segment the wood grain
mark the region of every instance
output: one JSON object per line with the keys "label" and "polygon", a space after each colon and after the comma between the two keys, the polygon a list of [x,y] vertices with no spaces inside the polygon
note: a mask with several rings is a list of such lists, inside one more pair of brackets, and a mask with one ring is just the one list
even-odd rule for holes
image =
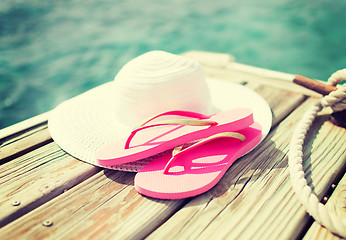
{"label": "wood grain", "polygon": [[12,135],[15,135],[22,132],[22,131],[26,131],[28,129],[39,125],[43,123],[47,122],[50,112],[46,112],[23,121],[0,130],[0,140],[8,137]]}
{"label": "wood grain", "polygon": [[288,90],[297,93],[315,97],[320,97],[320,94],[293,83],[294,76],[296,75],[261,68],[235,62],[231,56],[227,64],[226,60],[227,56],[222,56],[219,61],[219,57],[218,54],[213,55],[212,53],[208,53],[208,58],[203,57],[203,52],[190,51],[185,53],[184,52],[184,56],[189,57],[201,63],[206,74],[210,77],[225,79],[235,82],[239,83],[248,82],[255,82],[264,86],[268,86],[277,89]]}
{"label": "wood grain", "polygon": [[30,151],[46,144],[53,141],[52,140],[48,130],[47,124],[43,124],[36,127],[30,128],[27,130],[13,136],[1,139],[0,144],[0,163],[8,161],[16,157],[18,157]]}
{"label": "wood grain", "polygon": [[[2,165],[0,169],[0,182],[1,186],[0,205],[0,227],[12,221],[55,197],[99,171],[99,168],[86,164],[75,159],[64,152],[53,142]],[[20,205],[16,206],[12,206],[13,201],[19,201]]]}
{"label": "wood grain", "polygon": [[[332,195],[327,202],[326,205],[330,212],[331,211],[332,211],[339,217],[346,220],[346,175],[344,175],[340,182],[338,184],[335,190]],[[304,237],[305,240],[313,239],[320,240],[335,240],[344,239],[332,233],[327,229],[322,226],[319,223],[315,222],[313,224]]]}
{"label": "wood grain", "polygon": [[[268,104],[272,111],[273,116],[273,120],[272,126],[274,127],[279,123],[287,116],[298,106],[308,98],[301,94],[296,93],[281,89],[276,89],[270,86],[265,86],[255,81],[250,82],[246,82],[242,83],[242,84],[258,93],[260,95],[261,95]],[[220,79],[226,81],[231,81],[226,79]],[[253,78],[256,79],[256,77]]]}
{"label": "wood grain", "polygon": [[[6,236],[10,238],[14,237],[18,237],[26,239],[37,238],[50,238],[54,239],[59,238],[67,239],[86,238],[93,238],[102,239],[111,238],[115,236],[119,239],[141,239],[159,225],[168,217],[183,205],[186,200],[175,201],[150,199],[143,197],[137,193],[133,186],[133,181],[134,173],[127,173],[119,171],[104,170],[91,177],[87,180],[62,194],[53,200],[45,204],[1,229],[0,234],[0,238]],[[48,219],[52,221],[53,225],[48,228],[41,224]]]}
{"label": "wood grain", "polygon": [[[304,102],[307,98],[303,95],[295,93],[280,89],[276,89],[266,86],[260,85],[254,89],[254,90],[262,96],[266,101],[269,105],[272,111],[273,117],[273,121],[272,125],[273,127],[277,125],[297,107]],[[247,85],[251,85],[251,83]]]}

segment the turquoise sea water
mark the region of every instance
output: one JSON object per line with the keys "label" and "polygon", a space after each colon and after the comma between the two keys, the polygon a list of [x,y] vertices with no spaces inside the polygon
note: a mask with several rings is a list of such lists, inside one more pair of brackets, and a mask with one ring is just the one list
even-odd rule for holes
{"label": "turquoise sea water", "polygon": [[111,81],[122,66],[134,57],[151,50],[163,50],[177,54],[191,50],[201,50],[233,54],[238,62],[285,72],[296,73],[323,80],[327,79],[331,73],[346,66],[346,0],[261,0],[229,0],[225,1],[213,0],[184,1],[180,0],[163,1],[155,0],[142,1],[134,0],[93,1],[89,0],[27,1],[1,0],[0,5],[0,129],[49,110],[62,101],[103,83]]}

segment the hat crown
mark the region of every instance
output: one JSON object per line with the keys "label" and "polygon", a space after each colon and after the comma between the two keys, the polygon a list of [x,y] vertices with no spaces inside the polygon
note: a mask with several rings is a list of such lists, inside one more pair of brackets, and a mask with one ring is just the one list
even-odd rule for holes
{"label": "hat crown", "polygon": [[115,106],[116,113],[119,117],[119,121],[124,124],[134,126],[140,121],[154,115],[165,111],[178,110],[192,111],[207,114],[210,112],[211,108],[210,94],[205,79],[204,71],[196,61],[187,58],[162,51],[150,51],[128,62],[119,72],[114,79],[115,83],[115,97],[117,98]]}

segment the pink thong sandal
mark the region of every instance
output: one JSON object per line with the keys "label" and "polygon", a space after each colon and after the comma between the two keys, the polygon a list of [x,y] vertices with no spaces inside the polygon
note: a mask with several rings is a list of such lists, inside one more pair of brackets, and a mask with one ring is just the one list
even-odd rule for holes
{"label": "pink thong sandal", "polygon": [[[185,111],[171,111],[163,113],[153,117],[146,121],[134,130],[127,139],[116,141],[102,148],[96,155],[97,162],[102,166],[112,166],[135,161],[149,157],[173,148],[179,145],[193,141],[205,138],[217,133],[231,131],[235,131],[246,128],[254,122],[252,110],[245,108],[240,108],[222,112],[209,116],[197,113]],[[180,119],[166,119],[171,115],[179,116]],[[151,122],[158,118],[162,118],[167,117],[159,122]]]}
{"label": "pink thong sandal", "polygon": [[262,137],[260,124],[255,123],[249,127],[235,132],[220,133],[188,147],[180,151],[181,147],[177,147],[171,154],[167,154],[153,161],[140,170],[135,177],[135,189],[140,193],[147,196],[162,199],[180,199],[195,196],[210,190],[220,180],[227,170],[237,159],[251,150],[260,142]]}

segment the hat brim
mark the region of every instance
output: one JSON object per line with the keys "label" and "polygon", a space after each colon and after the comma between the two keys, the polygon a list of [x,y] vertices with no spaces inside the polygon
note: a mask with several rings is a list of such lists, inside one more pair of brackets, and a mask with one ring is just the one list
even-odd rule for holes
{"label": "hat brim", "polygon": [[[100,166],[96,161],[95,156],[96,152],[103,146],[116,140],[127,137],[131,131],[131,127],[121,124],[118,120],[119,116],[116,115],[112,108],[112,103],[114,100],[114,81],[99,86],[64,102],[59,105],[52,111],[48,121],[48,127],[53,140],[65,151],[69,154],[78,159],[96,166]],[[233,108],[242,107],[247,107],[253,110],[254,120],[262,125],[262,141],[270,130],[272,123],[272,113],[270,107],[262,97],[252,90],[244,86],[227,81],[216,79],[207,79],[207,83],[210,91],[212,106],[216,111],[225,111]],[[119,170],[137,172],[148,163],[160,155],[126,164],[108,167],[107,168]]]}

